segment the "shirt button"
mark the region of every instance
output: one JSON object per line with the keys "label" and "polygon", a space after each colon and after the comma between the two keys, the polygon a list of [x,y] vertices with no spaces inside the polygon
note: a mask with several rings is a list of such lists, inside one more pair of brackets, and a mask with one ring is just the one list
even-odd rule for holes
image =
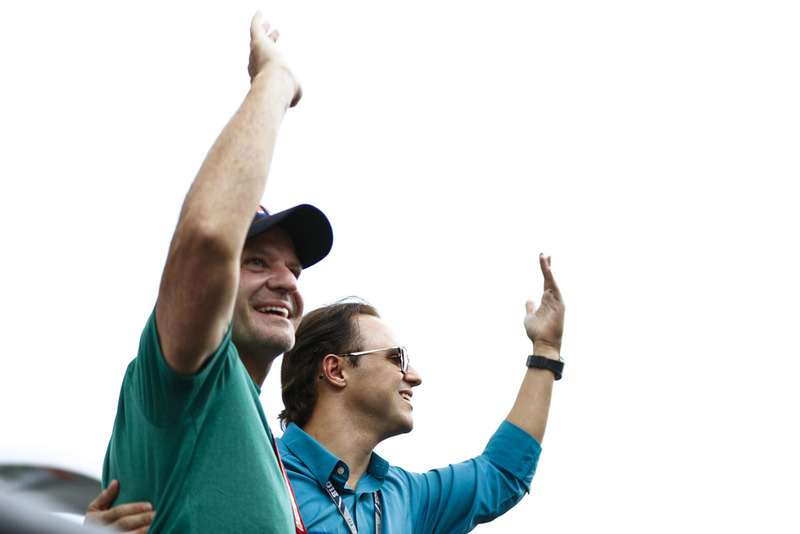
{"label": "shirt button", "polygon": [[337,468],[337,472],[339,475],[343,475],[345,472],[345,468],[341,466]]}

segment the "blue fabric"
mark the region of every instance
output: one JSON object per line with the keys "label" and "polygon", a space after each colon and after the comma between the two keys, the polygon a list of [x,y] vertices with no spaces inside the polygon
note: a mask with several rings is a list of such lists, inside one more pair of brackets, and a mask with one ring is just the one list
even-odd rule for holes
{"label": "blue fabric", "polygon": [[380,488],[383,501],[383,534],[456,534],[470,532],[477,524],[490,521],[509,510],[529,491],[542,447],[533,437],[514,425],[504,421],[492,437],[481,455],[471,460],[422,473],[413,473],[391,465],[373,452],[367,472],[359,481],[355,492],[345,485],[349,475],[348,466],[330,453],[314,439],[294,424],[290,424],[278,442],[278,447],[309,534],[350,534],[343,518],[325,490],[325,483],[329,478],[343,499],[361,533],[374,534],[374,506],[372,493]]}

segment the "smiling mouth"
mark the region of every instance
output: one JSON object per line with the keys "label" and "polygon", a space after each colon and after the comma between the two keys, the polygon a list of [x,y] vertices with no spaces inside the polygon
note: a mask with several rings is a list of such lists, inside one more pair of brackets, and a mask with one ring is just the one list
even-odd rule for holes
{"label": "smiling mouth", "polygon": [[265,307],[256,308],[257,312],[275,315],[288,319],[289,317],[289,313],[288,309],[282,307],[270,306],[263,306]]}

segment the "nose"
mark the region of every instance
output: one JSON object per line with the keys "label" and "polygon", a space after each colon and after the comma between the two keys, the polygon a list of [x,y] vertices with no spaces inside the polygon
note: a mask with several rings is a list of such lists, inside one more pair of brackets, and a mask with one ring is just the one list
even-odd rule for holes
{"label": "nose", "polygon": [[284,265],[277,265],[273,267],[272,271],[266,281],[266,286],[272,290],[282,290],[288,293],[293,293],[297,291],[297,277],[289,267]]}
{"label": "nose", "polygon": [[422,379],[420,375],[417,371],[413,366],[409,364],[408,368],[408,372],[404,376],[404,381],[414,387],[421,385]]}

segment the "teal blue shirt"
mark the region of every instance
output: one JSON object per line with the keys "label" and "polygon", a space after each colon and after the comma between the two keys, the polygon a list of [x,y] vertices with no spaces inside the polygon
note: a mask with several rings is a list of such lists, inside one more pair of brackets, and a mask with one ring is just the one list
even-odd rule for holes
{"label": "teal blue shirt", "polygon": [[290,424],[278,442],[278,447],[309,534],[350,534],[347,525],[325,489],[325,484],[329,479],[343,499],[358,528],[359,533],[375,533],[373,492],[380,490],[383,504],[382,534],[456,534],[469,532],[478,524],[490,521],[513,507],[529,490],[541,450],[539,443],[530,435],[514,425],[504,421],[492,437],[483,453],[476,458],[424,473],[413,473],[391,465],[373,452],[367,471],[359,481],[355,492],[345,485],[349,475],[349,468],[296,425]]}
{"label": "teal blue shirt", "polygon": [[115,424],[104,462],[103,481],[104,488],[115,478],[121,481],[120,494],[115,504],[137,501],[152,501],[156,513],[149,533],[226,533],[295,534],[289,498],[271,441],[272,437],[259,398],[260,390],[249,376],[231,340],[230,330],[214,355],[199,373],[190,377],[178,375],[166,363],[161,352],[153,313],[142,334],[138,354],[128,367],[122,385]]}

